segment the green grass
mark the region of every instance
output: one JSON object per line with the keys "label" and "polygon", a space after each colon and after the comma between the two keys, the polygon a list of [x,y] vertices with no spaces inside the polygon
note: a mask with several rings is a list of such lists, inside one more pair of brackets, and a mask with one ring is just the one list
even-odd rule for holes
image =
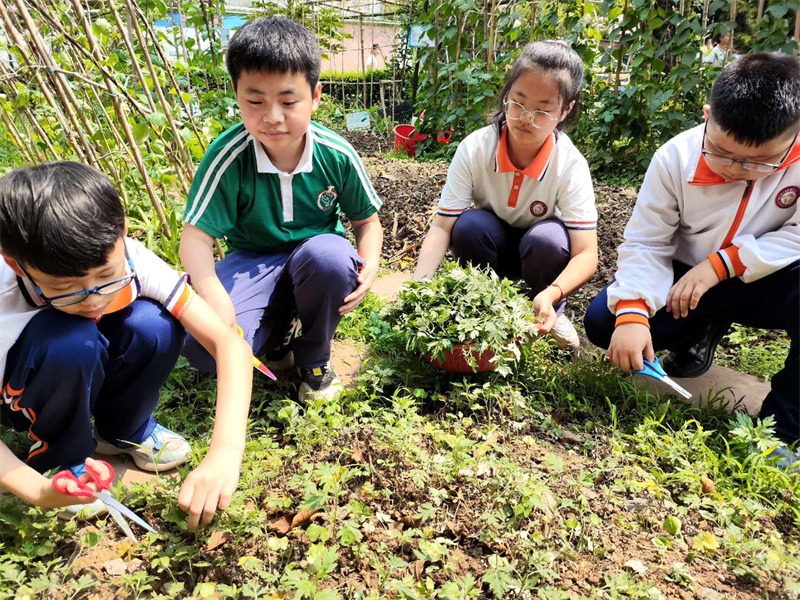
{"label": "green grass", "polygon": [[24,159],[15,146],[7,138],[0,136],[0,175],[16,167],[22,166],[24,162]]}
{"label": "green grass", "polygon": [[[543,340],[525,347],[519,366],[508,378],[493,374],[459,376],[440,372],[404,350],[403,334],[378,315],[382,301],[372,297],[343,321],[338,333],[368,346],[371,353],[360,372],[358,385],[336,402],[298,406],[292,382],[257,380],[241,482],[231,507],[209,527],[190,533],[176,501],[178,484],[169,478],[123,491],[125,502],[160,529],[136,547],[126,542],[111,520],[101,521],[98,528],[57,520],[51,513],[0,499],[0,598],[55,596],[302,598],[596,598],[599,590],[614,598],[665,598],[718,584],[722,576],[735,598],[798,597],[800,564],[800,477],[783,473],[749,452],[753,444],[770,449],[769,423],[755,424],[745,415],[729,416],[716,401],[694,408],[673,399],[656,398],[634,387],[598,356],[571,362]],[[163,391],[157,419],[191,438],[197,464],[206,450],[214,405],[215,381],[180,362]],[[115,557],[143,562],[134,572],[112,577],[102,570],[103,562]],[[207,547],[213,529],[231,535],[218,549]],[[295,518],[300,524],[287,532],[280,527]],[[704,491],[701,476],[713,481],[714,489]]]}
{"label": "green grass", "polygon": [[776,373],[782,369],[788,353],[790,344],[788,336],[784,333],[749,328],[737,324],[733,324],[730,331],[723,339],[724,349],[718,353],[715,361],[729,367],[755,376],[768,381]]}

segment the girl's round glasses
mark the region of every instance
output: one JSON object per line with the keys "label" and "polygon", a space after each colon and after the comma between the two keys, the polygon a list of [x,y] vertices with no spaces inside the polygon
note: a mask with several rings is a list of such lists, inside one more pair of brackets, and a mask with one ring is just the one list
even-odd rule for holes
{"label": "girl's round glasses", "polygon": [[527,117],[528,122],[535,128],[542,128],[552,122],[558,121],[558,118],[545,111],[535,110],[527,110],[522,104],[506,99],[502,102],[507,119],[517,121],[522,120]]}

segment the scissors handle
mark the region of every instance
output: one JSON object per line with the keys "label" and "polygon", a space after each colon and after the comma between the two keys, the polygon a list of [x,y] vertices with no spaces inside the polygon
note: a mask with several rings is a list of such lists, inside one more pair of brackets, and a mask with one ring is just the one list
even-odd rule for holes
{"label": "scissors handle", "polygon": [[[89,482],[93,482],[98,490],[107,490],[113,481],[115,476],[115,472],[112,466],[106,461],[98,460],[97,463],[106,469],[107,475],[104,476],[99,473],[96,466],[87,466],[85,474],[77,477],[68,469],[60,471],[52,478],[52,485],[57,492],[66,495],[78,497],[95,497],[95,490],[88,486]],[[71,481],[77,485],[77,489],[71,492],[68,489],[67,483]]]}

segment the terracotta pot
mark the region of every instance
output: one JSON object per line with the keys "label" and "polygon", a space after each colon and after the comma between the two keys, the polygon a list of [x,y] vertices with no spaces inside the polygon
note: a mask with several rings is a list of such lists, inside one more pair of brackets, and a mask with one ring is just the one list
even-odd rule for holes
{"label": "terracotta pot", "polygon": [[[466,373],[494,371],[496,364],[491,360],[495,357],[495,353],[490,349],[480,352],[470,349],[475,345],[471,344],[464,345],[457,345],[451,350],[445,352],[443,359],[440,360],[435,358],[430,354],[424,356],[424,360],[430,364],[440,369],[451,372]],[[474,369],[465,357],[464,352],[465,348],[467,353],[475,360],[476,366]]]}

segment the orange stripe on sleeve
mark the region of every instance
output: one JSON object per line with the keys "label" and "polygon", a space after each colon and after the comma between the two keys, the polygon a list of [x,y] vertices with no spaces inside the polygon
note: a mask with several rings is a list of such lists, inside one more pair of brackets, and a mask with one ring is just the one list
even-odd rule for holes
{"label": "orange stripe on sleeve", "polygon": [[630,323],[636,323],[644,325],[649,329],[650,328],[649,319],[637,313],[628,313],[617,317],[615,323],[615,327],[625,324]]}
{"label": "orange stripe on sleeve", "polygon": [[739,255],[739,249],[736,245],[731,245],[723,250],[728,256],[734,269],[734,271],[737,276],[741,276],[746,270],[746,266],[742,262]]}
{"label": "orange stripe on sleeve", "polygon": [[727,270],[722,260],[716,253],[712,253],[707,257],[711,264],[719,280],[723,281],[728,278]]}

